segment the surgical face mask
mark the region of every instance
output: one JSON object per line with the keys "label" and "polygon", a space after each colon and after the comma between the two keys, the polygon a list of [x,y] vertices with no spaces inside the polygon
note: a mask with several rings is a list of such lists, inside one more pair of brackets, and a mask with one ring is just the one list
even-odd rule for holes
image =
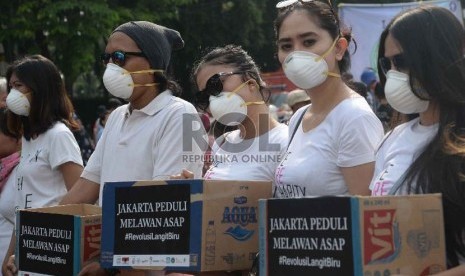
{"label": "surgical face mask", "polygon": [[235,93],[246,85],[249,81],[246,81],[239,86],[231,92],[227,92],[223,91],[217,96],[210,96],[209,101],[209,105],[210,111],[215,120],[225,125],[230,126],[234,126],[238,125],[246,118],[247,114],[247,105],[255,105],[264,104],[264,101],[252,102],[246,102],[238,95]]}
{"label": "surgical face mask", "polygon": [[131,74],[139,74],[148,73],[163,72],[163,70],[156,70],[152,69],[136,71],[130,72],[119,66],[113,63],[108,63],[105,71],[103,77],[103,82],[106,88],[113,96],[127,100],[132,96],[133,91],[134,87],[139,87],[143,86],[148,87],[157,85],[157,83],[141,84],[134,84]]}
{"label": "surgical face mask", "polygon": [[396,110],[402,113],[407,114],[420,113],[426,111],[429,105],[429,101],[418,98],[412,91],[410,86],[409,77],[407,74],[397,71],[393,70],[389,70],[386,75],[385,94],[386,99],[391,106]]}
{"label": "surgical face mask", "polygon": [[6,103],[9,110],[18,115],[23,116],[28,116],[30,111],[30,105],[29,101],[26,96],[26,95],[15,89],[11,89],[6,99]]}
{"label": "surgical face mask", "polygon": [[321,56],[317,55],[317,54],[305,51],[294,51],[287,56],[282,65],[286,77],[294,83],[298,87],[304,89],[311,89],[323,83],[327,78],[327,76],[340,77],[340,75],[328,71],[328,65],[324,59],[331,51],[335,46],[340,37],[338,37],[327,51]]}

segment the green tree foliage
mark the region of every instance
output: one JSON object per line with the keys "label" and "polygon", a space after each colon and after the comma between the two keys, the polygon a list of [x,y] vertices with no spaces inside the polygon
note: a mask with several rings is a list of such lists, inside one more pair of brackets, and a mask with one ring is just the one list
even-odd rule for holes
{"label": "green tree foliage", "polygon": [[[104,50],[106,39],[110,33],[117,25],[130,20],[140,20],[159,21],[177,18],[177,7],[190,3],[192,0],[76,0],[15,0],[13,1],[2,1],[0,17],[0,42],[4,45],[5,55],[5,61],[9,63],[19,57],[30,54],[41,54],[53,60],[62,71],[68,91],[72,92],[73,84],[81,74],[85,75],[93,72],[100,77],[103,71],[99,58],[100,53]],[[81,82],[90,77],[81,76]]]}
{"label": "green tree foliage", "polygon": [[0,13],[0,25],[3,29],[0,33],[0,41],[4,44],[6,61],[10,62],[16,58],[28,54],[41,54],[53,60],[64,74],[67,88],[70,90],[72,84],[80,73],[91,70],[95,60],[95,48],[102,44],[102,33],[108,33],[108,29],[112,27],[119,18],[117,13],[108,8],[106,1],[102,0],[33,0],[29,1],[12,1],[2,4],[2,13]]}
{"label": "green tree foliage", "polygon": [[194,4],[179,8],[179,20],[175,21],[167,21],[167,25],[171,26],[180,31],[186,43],[185,48],[181,51],[175,54],[174,64],[177,77],[184,88],[184,96],[189,100],[192,93],[189,77],[195,63],[205,54],[214,47],[230,44],[235,44],[240,45],[253,56],[258,63],[262,65],[268,63],[270,51],[270,46],[274,43],[271,39],[272,31],[266,31],[271,26],[265,17],[265,11],[270,2],[269,0],[256,0],[252,1],[244,0],[197,0]]}
{"label": "green tree foliage", "polygon": [[[189,78],[194,63],[211,48],[232,43],[242,45],[252,56],[264,72],[273,71],[280,67],[275,57],[276,50],[273,21],[276,16],[276,6],[277,0],[123,0],[6,0],[1,3],[0,24],[0,41],[5,49],[4,58],[7,63],[19,57],[28,54],[41,54],[51,59],[57,64],[64,74],[67,88],[71,93],[73,87],[94,96],[102,94],[101,77],[104,69],[99,60],[99,56],[104,50],[106,40],[112,29],[122,23],[132,20],[146,20],[173,28],[181,32],[186,44],[184,49],[174,54],[173,58],[175,75],[185,89],[185,97],[190,100],[192,93]],[[411,0],[331,0],[335,8],[340,3],[379,3],[407,2]],[[95,79],[101,81],[96,84]]]}

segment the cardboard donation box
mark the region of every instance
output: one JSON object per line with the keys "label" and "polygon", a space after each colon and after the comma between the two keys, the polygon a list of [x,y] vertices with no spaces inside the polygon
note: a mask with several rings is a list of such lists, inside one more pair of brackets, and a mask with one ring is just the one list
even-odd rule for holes
{"label": "cardboard donation box", "polygon": [[360,275],[369,276],[398,274],[415,276],[428,275],[445,270],[446,266],[444,229],[441,194],[424,195],[373,197],[322,197],[291,199],[279,199],[259,200],[260,258],[260,275]]}
{"label": "cardboard donation box", "polygon": [[147,181],[116,183],[107,183],[104,188],[103,196],[103,229],[101,263],[104,268],[128,268],[194,272],[205,271],[250,269],[253,259],[258,250],[258,199],[271,197],[271,183],[255,181],[207,181],[209,180],[188,180]]}
{"label": "cardboard donation box", "polygon": [[16,260],[19,271],[19,275],[77,275],[85,262],[91,259],[98,259],[100,252],[101,224],[101,208],[95,205],[81,204],[67,205],[39,208],[19,210],[17,217],[16,240]]}

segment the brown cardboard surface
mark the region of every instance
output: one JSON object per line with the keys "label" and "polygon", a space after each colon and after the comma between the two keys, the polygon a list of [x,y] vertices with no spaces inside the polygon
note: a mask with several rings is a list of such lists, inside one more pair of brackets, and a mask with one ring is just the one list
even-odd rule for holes
{"label": "brown cardboard surface", "polygon": [[95,205],[85,204],[70,204],[68,205],[63,205],[48,207],[39,208],[25,209],[21,209],[21,211],[46,213],[55,214],[70,215],[83,217],[93,215],[101,215],[102,212],[100,207]]}
{"label": "brown cardboard surface", "polygon": [[[445,238],[441,194],[436,194],[422,195],[369,197],[320,197],[293,199],[272,199],[260,201],[260,269],[263,275],[281,275],[286,272],[292,275],[362,275],[366,276],[387,275],[400,275],[423,276],[437,273],[446,269]],[[312,224],[317,220],[318,224]]]}
{"label": "brown cardboard surface", "polygon": [[[433,195],[398,196],[392,197],[361,197],[359,207],[360,215],[360,228],[362,232],[362,263],[365,273],[373,273],[387,270],[402,274],[413,275],[427,275],[441,271],[445,269],[445,243],[444,228],[439,226],[444,226],[441,197],[438,193]],[[398,224],[399,235],[398,240],[389,226],[392,223]],[[386,261],[381,262],[383,256],[394,255],[395,259],[390,263]],[[397,239],[399,247],[395,246]]]}
{"label": "brown cardboard surface", "polygon": [[[271,197],[271,186],[269,182],[253,183],[249,183],[238,181],[205,181],[204,202],[204,217],[202,220],[203,229],[202,233],[202,249],[206,249],[202,251],[202,271],[229,270],[236,270],[249,269],[258,250],[258,200],[262,198],[267,198]],[[225,234],[230,228],[238,225],[244,227],[248,226],[254,232],[248,240],[244,241],[240,241],[229,235]],[[207,256],[208,238],[208,222],[213,220],[215,225],[215,249],[214,260],[209,260],[213,256]],[[242,204],[236,204],[241,197],[247,198],[247,202]],[[229,218],[227,212],[226,207],[229,211]]]}
{"label": "brown cardboard surface", "polygon": [[[102,242],[102,265],[108,268],[183,271],[190,273],[204,271],[225,271],[249,269],[258,248],[258,199],[271,197],[271,182],[261,181],[221,181],[194,179],[193,180],[143,181],[116,183],[116,185],[106,185],[103,203],[104,214],[103,221],[104,230],[115,234],[110,238],[105,237]],[[158,213],[144,211],[140,213],[128,210],[135,204],[152,209],[160,203],[186,202],[188,207],[184,210]],[[163,226],[167,218],[183,218],[183,223],[171,228]],[[138,227],[140,221],[152,221],[162,222],[146,229]],[[172,234],[175,239],[166,239],[162,244],[159,237],[167,233]],[[184,243],[187,236],[188,244]],[[125,196],[131,193],[131,197]]]}

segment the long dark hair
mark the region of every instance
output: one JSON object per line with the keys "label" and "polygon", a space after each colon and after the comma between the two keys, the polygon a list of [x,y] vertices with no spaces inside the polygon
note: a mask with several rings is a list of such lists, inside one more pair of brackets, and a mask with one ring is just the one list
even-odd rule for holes
{"label": "long dark hair", "polygon": [[175,96],[180,97],[182,94],[182,87],[174,80],[171,72],[172,70],[172,65],[170,65],[166,71],[167,72],[161,73],[158,72],[154,73],[154,78],[155,82],[159,84],[157,87],[159,93],[163,92],[164,90],[169,89],[172,93]]}
{"label": "long dark hair", "polygon": [[8,113],[8,125],[10,130],[17,134],[21,134],[28,140],[45,132],[53,126],[55,122],[59,121],[64,123],[73,131],[79,129],[79,126],[73,118],[74,108],[65,90],[64,84],[58,69],[52,61],[40,55],[27,56],[14,62],[7,70],[6,76],[8,84],[13,74],[32,91],[32,99],[30,105],[30,111],[28,116],[19,116],[11,112]]}
{"label": "long dark hair", "polygon": [[[427,98],[437,103],[440,111],[438,132],[408,169],[404,182],[407,186],[410,193],[442,193],[443,199],[448,265],[455,266],[459,265],[457,253],[465,257],[465,246],[463,236],[465,229],[465,103],[465,70],[464,51],[465,31],[460,23],[451,12],[446,9],[432,6],[423,6],[400,13],[392,20],[383,32],[380,39],[379,57],[384,57],[386,37],[390,34],[399,44],[408,69],[412,91],[420,98]],[[386,77],[379,68],[381,83],[385,83]],[[422,95],[416,93],[418,83],[421,87]]]}
{"label": "long dark hair", "polygon": [[[274,22],[275,36],[277,41],[279,38],[279,31],[284,20],[294,11],[301,10],[305,11],[311,18],[311,19],[316,18],[318,19],[316,23],[323,29],[327,31],[334,40],[339,36],[345,38],[349,44],[353,40],[356,48],[356,44],[352,37],[351,30],[347,28],[342,29],[341,22],[336,12],[333,8],[330,2],[326,3],[320,1],[300,2],[300,1],[287,7],[278,10],[278,14]],[[342,59],[337,63],[341,74],[349,71],[350,67],[350,54],[348,50],[346,50]]]}
{"label": "long dark hair", "polygon": [[8,127],[7,114],[8,110],[5,108],[0,108],[0,132],[5,135],[12,138],[16,139],[18,142],[21,138],[21,135],[20,135],[17,133],[11,131]]}

